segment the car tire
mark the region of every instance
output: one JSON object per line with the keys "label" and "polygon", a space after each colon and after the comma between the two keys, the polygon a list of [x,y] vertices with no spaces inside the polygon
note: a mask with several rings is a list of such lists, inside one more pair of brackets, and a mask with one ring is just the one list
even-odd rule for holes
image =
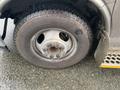
{"label": "car tire", "polygon": [[[40,11],[27,16],[19,22],[15,29],[14,34],[14,40],[16,47],[18,51],[21,55],[23,57],[28,61],[33,64],[44,68],[52,68],[56,69],[68,67],[75,64],[79,62],[86,57],[89,52],[92,42],[92,35],[91,30],[88,24],[81,18],[69,12],[64,11],[60,10],[42,10],[44,11]],[[71,38],[72,45],[71,43],[71,48],[73,43],[74,44],[73,52],[72,50],[71,53],[58,59],[55,58],[50,60],[47,56],[42,56],[42,54],[37,54],[40,52],[35,50],[34,51],[33,45],[35,48],[35,44],[33,44],[35,40],[31,41],[37,33],[42,32],[48,28],[56,28],[62,30],[63,30],[73,36],[74,42],[72,42],[72,40]],[[45,38],[45,36],[44,36],[40,38]],[[53,36],[55,36],[54,33]],[[42,42],[44,39],[41,41]],[[48,37],[47,35],[46,37]],[[69,45],[68,43],[67,45]],[[41,48],[40,46],[39,48]]]}

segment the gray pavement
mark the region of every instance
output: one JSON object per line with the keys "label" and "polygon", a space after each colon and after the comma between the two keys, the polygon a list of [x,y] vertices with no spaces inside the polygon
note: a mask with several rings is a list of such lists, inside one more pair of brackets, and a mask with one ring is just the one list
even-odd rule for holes
{"label": "gray pavement", "polygon": [[93,59],[86,59],[80,63],[71,67],[65,69],[59,70],[53,70],[45,69],[35,66],[34,66],[27,62],[20,56],[17,54],[8,52],[4,49],[0,49],[0,90],[120,90],[120,70],[118,69],[113,70],[109,69],[104,69],[102,70],[98,68]]}

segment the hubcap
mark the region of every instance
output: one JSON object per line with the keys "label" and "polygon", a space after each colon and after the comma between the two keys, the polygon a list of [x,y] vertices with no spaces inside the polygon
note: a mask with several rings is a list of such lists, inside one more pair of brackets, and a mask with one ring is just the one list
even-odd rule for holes
{"label": "hubcap", "polygon": [[35,52],[37,52],[39,55],[40,56],[45,59],[51,61],[60,61],[60,60],[65,58],[68,57],[72,56],[75,53],[76,49],[76,40],[74,36],[66,31],[66,30],[55,28],[47,28],[49,29],[40,30],[40,32],[39,32],[33,36],[32,41],[32,46]]}

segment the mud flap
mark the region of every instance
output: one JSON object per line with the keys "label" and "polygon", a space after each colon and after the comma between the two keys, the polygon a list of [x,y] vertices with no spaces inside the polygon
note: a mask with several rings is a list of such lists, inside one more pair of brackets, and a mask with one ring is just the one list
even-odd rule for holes
{"label": "mud flap", "polygon": [[99,35],[100,35],[100,40],[94,55],[95,60],[100,66],[104,60],[104,59],[107,54],[107,52],[109,48],[109,36],[107,32],[105,31],[101,31]]}

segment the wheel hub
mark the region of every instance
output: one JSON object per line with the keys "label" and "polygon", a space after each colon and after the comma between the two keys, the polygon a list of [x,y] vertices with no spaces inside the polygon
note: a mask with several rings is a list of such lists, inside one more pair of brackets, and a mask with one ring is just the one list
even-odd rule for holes
{"label": "wheel hub", "polygon": [[68,54],[70,54],[75,47],[74,48],[74,43],[73,36],[65,31],[65,30],[60,29],[56,28],[47,28],[49,29],[45,29],[40,32],[36,34],[34,39],[35,41],[35,47],[38,52],[39,50],[39,54],[44,57],[50,60],[60,60],[60,59],[68,56]]}
{"label": "wheel hub", "polygon": [[48,43],[47,41],[45,45],[44,43],[42,48],[41,46],[42,50],[41,51],[44,56],[45,54],[45,56],[50,58],[53,59],[60,58],[64,56],[65,56],[66,51],[65,50],[66,47],[58,41],[49,41]]}

